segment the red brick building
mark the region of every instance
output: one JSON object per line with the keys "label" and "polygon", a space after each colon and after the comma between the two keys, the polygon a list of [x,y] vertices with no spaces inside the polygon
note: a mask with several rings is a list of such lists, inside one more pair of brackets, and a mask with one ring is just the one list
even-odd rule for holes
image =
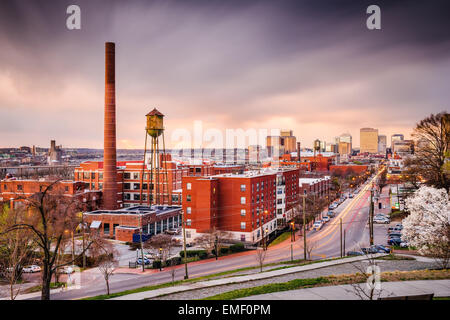
{"label": "red brick building", "polygon": [[[277,208],[291,208],[298,196],[298,180],[299,170],[295,169],[276,171],[272,170],[254,171],[249,171],[238,174],[224,174],[207,177],[183,177],[183,211],[186,215],[186,229],[188,238],[193,239],[200,234],[205,233],[215,228],[224,231],[229,231],[237,241],[252,243],[260,242],[266,236],[274,231],[277,226]],[[280,196],[277,197],[277,188],[280,188]],[[277,204],[277,198],[281,199],[280,205]],[[282,210],[281,216],[286,213]]]}
{"label": "red brick building", "polygon": [[[152,199],[154,204],[156,199],[159,203],[170,204],[181,204],[181,190],[182,176],[188,175],[189,169],[171,161],[171,155],[166,155],[166,161],[161,157],[161,166],[159,169],[159,181],[156,181],[156,168],[153,169],[153,177],[150,173],[150,167],[146,168],[142,178],[143,161],[117,161],[117,200],[119,207],[130,207],[140,204],[141,188],[141,181],[143,177],[142,189],[142,204],[148,204],[148,199]],[[84,182],[88,184],[90,190],[102,190],[103,186],[103,162],[88,161],[80,164],[74,171],[75,180]],[[168,187],[165,185],[165,176],[167,174]],[[150,182],[152,177],[153,183]]]}
{"label": "red brick building", "polygon": [[15,201],[25,199],[39,192],[43,191],[50,186],[52,192],[60,194],[64,196],[76,198],[90,207],[98,207],[101,203],[102,193],[98,191],[91,191],[86,188],[86,183],[66,180],[56,182],[48,180],[20,180],[12,178],[14,179],[5,179],[0,182],[0,201],[7,203],[8,202],[12,204]]}

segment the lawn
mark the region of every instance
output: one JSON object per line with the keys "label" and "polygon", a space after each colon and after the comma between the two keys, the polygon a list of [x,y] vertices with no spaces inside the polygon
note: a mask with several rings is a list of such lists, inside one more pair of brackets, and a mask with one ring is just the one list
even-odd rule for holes
{"label": "lawn", "polygon": [[276,245],[286,240],[291,237],[291,232],[289,231],[287,232],[285,232],[280,235],[269,244],[269,247]]}
{"label": "lawn", "polygon": [[[204,300],[228,300],[241,298],[256,295],[284,291],[315,287],[331,285],[339,285],[357,283],[362,283],[366,281],[366,277],[359,273],[354,274],[334,275],[325,277],[302,279],[297,279],[282,283],[275,283],[248,288],[234,290],[205,298]],[[381,282],[394,281],[425,280],[450,279],[450,272],[449,268],[444,270],[425,270],[403,271],[387,272],[381,273]]]}

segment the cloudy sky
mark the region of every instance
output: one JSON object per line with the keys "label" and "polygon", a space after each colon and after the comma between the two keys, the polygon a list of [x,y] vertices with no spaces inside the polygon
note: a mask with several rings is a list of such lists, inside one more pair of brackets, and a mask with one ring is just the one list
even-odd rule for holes
{"label": "cloudy sky", "polygon": [[[166,143],[174,147],[173,134],[176,129],[193,130],[194,121],[201,120],[204,129],[291,129],[304,146],[311,146],[315,137],[329,142],[337,135],[348,131],[353,136],[354,146],[359,146],[359,128],[364,127],[378,127],[380,134],[404,133],[407,137],[415,123],[431,113],[449,110],[450,74],[450,6],[443,1],[349,1],[345,0],[275,1],[236,0],[74,1],[2,0],[0,7],[0,147],[27,145],[48,146],[51,138],[66,147],[103,148],[104,75],[104,41],[114,41],[116,45],[117,136],[119,148],[141,148],[144,143],[145,114],[156,106],[165,115]],[[377,3],[381,8],[381,30],[367,30],[366,25],[366,7]],[[67,30],[66,25],[66,7],[77,3],[81,9],[81,30]]]}

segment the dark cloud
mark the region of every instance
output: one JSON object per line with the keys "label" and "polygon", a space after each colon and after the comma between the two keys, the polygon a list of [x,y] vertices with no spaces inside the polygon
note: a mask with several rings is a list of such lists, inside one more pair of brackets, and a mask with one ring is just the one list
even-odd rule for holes
{"label": "dark cloud", "polygon": [[[297,135],[308,143],[311,135],[327,139],[344,131],[350,131],[358,142],[359,128],[362,124],[388,130],[396,126],[407,128],[429,113],[447,109],[450,62],[450,6],[448,1],[298,1],[211,0],[169,1],[76,1],[82,12],[82,30],[70,31],[65,28],[66,9],[73,1],[16,0],[0,2],[0,85],[0,129],[3,138],[5,132],[29,130],[36,144],[45,143],[53,135],[61,136],[62,144],[98,146],[102,144],[101,126],[103,107],[104,41],[116,41],[118,129],[119,138],[141,145],[143,116],[153,106],[161,107],[172,127],[192,128],[192,120],[201,119],[221,129],[229,127],[292,125]],[[375,3],[382,8],[382,30],[370,31],[365,27],[366,7]],[[16,139],[0,140],[1,145],[28,143],[24,134]],[[276,122],[282,119],[290,118],[291,122]]]}

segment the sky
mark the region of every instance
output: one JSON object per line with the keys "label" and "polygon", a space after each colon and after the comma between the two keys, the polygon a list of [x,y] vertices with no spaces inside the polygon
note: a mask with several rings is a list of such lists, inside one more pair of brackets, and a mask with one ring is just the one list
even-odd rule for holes
{"label": "sky", "polygon": [[[353,137],[353,146],[359,146],[359,129],[363,127],[379,128],[379,134],[402,133],[408,137],[416,123],[430,114],[449,110],[450,74],[450,5],[444,1],[384,1],[332,0],[288,1],[224,0],[86,1],[2,0],[0,6],[0,147],[31,145],[48,147],[52,138],[65,147],[103,148],[104,74],[104,42],[116,42],[116,84],[117,148],[142,148],[144,144],[145,115],[155,107],[165,115],[166,147],[180,146],[175,138],[181,132],[192,132],[200,120],[203,131],[225,133],[226,129],[260,130],[291,129],[303,146],[310,147],[316,138],[330,142],[338,135],[348,131]],[[366,26],[366,7],[375,3],[381,7],[381,30],[368,30]],[[81,9],[81,30],[68,30],[66,7],[76,3]]]}

